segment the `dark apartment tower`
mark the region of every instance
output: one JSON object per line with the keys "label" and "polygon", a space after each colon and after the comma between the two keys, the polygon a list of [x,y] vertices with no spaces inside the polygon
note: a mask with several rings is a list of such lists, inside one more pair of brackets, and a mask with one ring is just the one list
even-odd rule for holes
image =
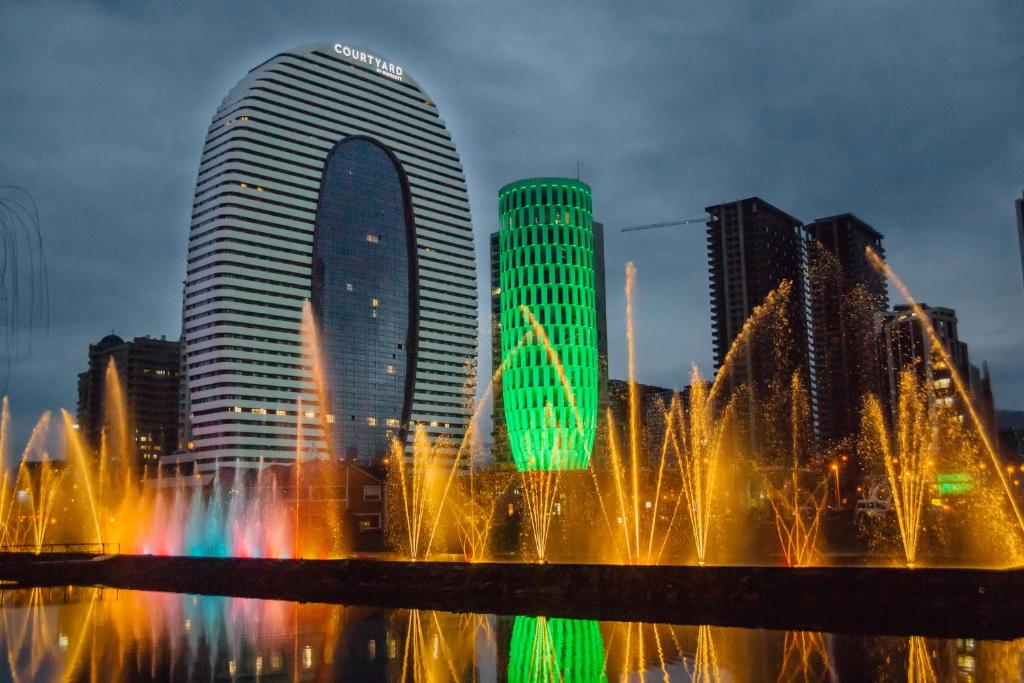
{"label": "dark apartment tower", "polygon": [[[604,456],[607,446],[608,373],[608,342],[606,300],[604,232],[602,223],[593,220],[592,224],[598,361],[598,420],[593,453],[599,461]],[[492,372],[496,372],[501,362],[500,256],[499,233],[495,232],[490,234],[490,305],[492,360]],[[492,455],[494,462],[512,465],[512,457],[505,418],[501,380],[498,376],[493,383],[492,436]]]}
{"label": "dark apartment tower", "polygon": [[815,393],[818,437],[824,444],[835,443],[859,431],[860,405],[865,393],[879,393],[881,378],[875,336],[878,316],[887,309],[887,280],[873,268],[865,250],[870,248],[883,258],[882,234],[850,213],[816,220],[804,227],[809,237],[809,285],[811,309],[811,339],[814,351]]}
{"label": "dark apartment tower", "polygon": [[[689,387],[685,387],[680,391],[670,388],[638,383],[636,385],[641,458],[644,466],[657,468],[662,446],[666,435],[666,411],[671,408],[673,399],[678,393],[682,410],[688,409],[689,395]],[[616,431],[615,435],[621,457],[628,458],[630,443],[630,386],[628,380],[610,379],[608,383],[608,401]]]}
{"label": "dark apartment tower", "polygon": [[748,388],[751,399],[747,404],[751,449],[756,452],[771,446],[761,441],[758,406],[764,404],[774,380],[776,386],[785,386],[794,371],[800,370],[806,381],[809,376],[809,361],[804,274],[805,252],[801,221],[756,196],[737,201],[708,207],[707,236],[711,297],[713,339],[716,372],[721,372],[727,354],[755,307],[763,303],[767,296],[785,280],[792,286],[784,321],[767,321],[764,329],[731,360],[732,365],[724,380],[730,393],[742,384]]}
{"label": "dark apartment tower", "polygon": [[[881,317],[880,360],[882,372],[882,399],[891,419],[895,421],[895,412],[898,404],[900,371],[912,366],[929,393],[933,404],[953,406],[957,400],[950,369],[937,354],[930,343],[924,324],[910,305],[898,305]],[[920,308],[930,321],[941,344],[949,355],[960,377],[967,383],[970,379],[970,364],[967,344],[959,339],[956,310],[940,307],[932,307],[922,303]]]}
{"label": "dark apartment tower", "polygon": [[1021,252],[1022,274],[1024,274],[1024,193],[1022,193],[1022,197],[1015,200],[1020,254]]}
{"label": "dark apartment tower", "polygon": [[137,465],[141,468],[146,466],[155,471],[159,457],[174,452],[177,444],[180,348],[179,342],[139,336],[129,343],[112,333],[89,347],[89,368],[78,376],[78,395],[77,418],[80,432],[89,447],[99,449],[105,418],[106,377],[109,363],[112,358],[120,378],[129,424],[129,433],[134,435],[134,448]]}
{"label": "dark apartment tower", "polygon": [[971,364],[970,389],[970,394],[980,421],[990,439],[995,443],[998,439],[998,429],[996,421],[994,398],[991,385],[991,374],[986,360],[980,368]]}
{"label": "dark apartment tower", "polygon": [[[498,232],[492,232],[489,239],[490,255],[490,307],[492,366],[492,373],[497,373],[502,360],[501,355],[501,345],[500,272],[500,245]],[[495,375],[492,388],[493,407],[492,414],[492,457],[495,463],[512,465],[512,457],[505,418],[502,387],[500,375]]]}
{"label": "dark apartment tower", "polygon": [[608,334],[606,299],[606,276],[603,222],[593,221],[592,226],[594,244],[593,247],[594,259],[595,296],[597,335],[598,365],[598,417],[594,449],[594,455],[598,463],[606,462],[607,441],[608,437],[607,411],[609,404],[608,390],[609,377]]}

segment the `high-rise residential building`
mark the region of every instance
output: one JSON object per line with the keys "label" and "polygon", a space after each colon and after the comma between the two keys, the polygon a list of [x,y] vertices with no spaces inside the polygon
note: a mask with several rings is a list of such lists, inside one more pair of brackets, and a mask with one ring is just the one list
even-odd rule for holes
{"label": "high-rise residential building", "polygon": [[[749,434],[749,447],[756,452],[766,447],[761,438],[757,412],[763,404],[774,378],[777,386],[786,386],[792,373],[798,370],[807,378],[810,372],[807,327],[806,292],[804,279],[805,247],[800,220],[757,197],[707,207],[707,241],[711,296],[713,342],[716,373],[727,372],[724,379],[729,394],[741,385],[747,387],[749,400],[745,404]],[[790,295],[782,319],[765,328],[732,357],[729,368],[723,368],[726,356],[756,306],[761,305],[772,291],[777,289],[785,280],[791,284]]]}
{"label": "high-rise residential building", "polygon": [[[883,378],[881,395],[891,417],[895,416],[898,403],[900,374],[904,368],[913,368],[935,404],[953,406],[958,402],[950,368],[930,342],[930,337],[921,318],[911,305],[901,304],[881,316],[880,351]],[[970,380],[970,366],[968,345],[959,339],[957,313],[951,308],[935,307],[922,303],[919,308],[928,319],[940,343],[948,355],[960,378],[967,384]]]}
{"label": "high-rise residential building", "polygon": [[998,429],[994,399],[991,383],[991,374],[987,362],[985,360],[980,368],[972,364],[970,368],[970,394],[980,423],[993,443],[998,442]]}
{"label": "high-rise residential building", "polygon": [[[668,412],[671,408],[674,397],[678,394],[681,408],[685,412],[689,406],[689,387],[684,387],[681,391],[672,388],[636,383],[638,436],[641,447],[640,457],[644,466],[658,467],[669,421]],[[608,401],[615,430],[615,437],[621,458],[627,458],[630,446],[631,412],[630,384],[628,380],[611,379],[608,383]]]}
{"label": "high-rise residential building", "polygon": [[175,451],[177,436],[180,349],[179,342],[138,336],[130,342],[112,334],[89,346],[88,370],[78,375],[77,421],[80,433],[91,449],[99,449],[108,414],[107,397],[114,393],[106,383],[111,377],[111,362],[118,378],[128,424],[128,441],[132,443],[136,467],[154,472],[160,457]]}
{"label": "high-rise residential building", "polygon": [[1022,274],[1024,274],[1024,193],[1022,193],[1022,197],[1015,200],[1020,254],[1021,252]]}
{"label": "high-rise residential building", "polygon": [[869,248],[883,258],[882,234],[851,213],[816,220],[805,226],[809,239],[809,288],[811,308],[810,332],[814,353],[813,366],[818,437],[825,443],[834,443],[859,432],[861,401],[866,393],[878,394],[881,379],[875,335],[878,316],[887,309],[887,285],[885,277],[872,266],[865,250]]}
{"label": "high-rise residential building", "polygon": [[594,454],[602,458],[607,448],[608,433],[607,412],[609,405],[609,369],[606,276],[604,233],[604,224],[594,220],[592,224],[593,240],[593,256],[595,287],[595,303],[598,363],[598,377],[597,426],[595,436]]}
{"label": "high-rise residential building", "polygon": [[500,245],[499,232],[492,232],[489,237],[491,353],[493,381],[492,388],[492,458],[495,463],[506,465],[512,463],[511,447],[508,441],[507,425],[505,419],[501,377],[498,373],[502,361],[501,342],[501,290]]}
{"label": "high-rise residential building", "polygon": [[[259,462],[290,461],[299,453],[329,454],[363,463],[380,462],[392,437],[410,445],[414,429],[422,426],[430,439],[457,444],[467,431],[474,388],[477,324],[475,255],[466,186],[459,155],[432,99],[402,66],[367,49],[339,43],[308,45],[281,53],[252,69],[225,97],[208,128],[195,191],[183,309],[184,371],[184,450],[174,458],[206,471],[219,465],[256,466]],[[307,350],[311,335],[302,335],[305,301],[310,300],[321,344],[319,382]]]}
{"label": "high-rise residential building", "polygon": [[[608,370],[608,343],[603,223],[592,220],[595,306],[598,362],[598,382],[597,423],[594,452],[599,455],[606,446],[607,438],[606,412],[609,405]],[[490,298],[492,357],[492,366],[495,372],[502,361],[501,344],[501,276],[499,231],[490,234]],[[492,457],[496,463],[512,463],[512,455],[505,418],[501,376],[497,375],[493,382],[492,439]]]}
{"label": "high-rise residential building", "polygon": [[588,466],[593,450],[598,408],[598,350],[591,190],[584,182],[562,178],[533,178],[512,183],[499,190],[500,312],[501,357],[505,359],[502,377],[502,399],[509,442],[514,462],[519,470],[582,469]]}

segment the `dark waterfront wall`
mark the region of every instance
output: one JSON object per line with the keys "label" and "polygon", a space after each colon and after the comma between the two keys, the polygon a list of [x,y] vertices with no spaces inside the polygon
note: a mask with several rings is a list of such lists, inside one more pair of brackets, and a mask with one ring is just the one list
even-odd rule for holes
{"label": "dark waterfront wall", "polygon": [[404,442],[404,426],[408,423],[412,401],[412,378],[415,374],[417,289],[415,227],[406,179],[398,160],[381,144],[367,137],[353,136],[343,139],[327,154],[315,223],[313,251],[312,303],[321,343],[332,455],[367,463],[379,462],[387,453],[392,435]]}
{"label": "dark waterfront wall", "polygon": [[773,628],[818,631],[984,638],[1016,638],[1024,635],[1024,570],[840,567],[803,568],[723,566],[640,566],[514,563],[411,562],[370,559],[311,560],[130,556],[64,561],[49,557],[0,554],[0,578],[17,586],[88,585],[300,601],[433,609],[458,612],[540,615],[571,618]]}

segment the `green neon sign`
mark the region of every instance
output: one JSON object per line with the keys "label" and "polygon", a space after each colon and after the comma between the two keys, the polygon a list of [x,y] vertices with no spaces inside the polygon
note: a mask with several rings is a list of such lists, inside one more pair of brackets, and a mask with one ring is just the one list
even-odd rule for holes
{"label": "green neon sign", "polygon": [[510,643],[508,677],[509,683],[535,683],[553,681],[569,683],[598,683],[607,681],[604,665],[604,649],[598,621],[554,618],[516,616]]}
{"label": "green neon sign", "polygon": [[[501,379],[508,436],[515,464],[520,471],[535,470],[585,469],[589,465],[597,422],[598,372],[591,191],[584,182],[560,178],[536,178],[509,184],[499,191],[501,348],[504,368]],[[543,336],[536,331],[534,321],[543,329]]]}
{"label": "green neon sign", "polygon": [[940,473],[936,475],[937,485],[937,491],[939,495],[960,495],[968,493],[972,491],[974,487],[973,476],[969,473]]}

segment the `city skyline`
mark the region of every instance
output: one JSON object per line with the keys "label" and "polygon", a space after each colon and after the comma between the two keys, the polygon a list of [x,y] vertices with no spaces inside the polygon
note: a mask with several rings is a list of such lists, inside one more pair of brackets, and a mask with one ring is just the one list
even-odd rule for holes
{"label": "city skyline", "polygon": [[[496,43],[487,17],[468,18],[479,34],[443,25],[443,11],[381,23],[369,12],[330,24],[313,11],[286,23],[248,18],[228,28],[229,14],[215,8],[202,26],[171,16],[123,16],[95,7],[72,8],[75,35],[62,37],[45,29],[59,11],[46,5],[5,8],[2,54],[10,72],[0,92],[17,105],[4,112],[4,181],[23,185],[39,202],[53,297],[50,333],[14,360],[11,394],[16,426],[24,431],[42,409],[74,405],[74,376],[84,368],[86,345],[112,330],[124,337],[178,335],[188,213],[204,130],[222,95],[246,69],[297,43],[350,40],[373,46],[398,64],[416,64],[415,74],[443,111],[467,171],[477,254],[480,376],[489,370],[488,283],[480,270],[496,220],[492,199],[500,185],[525,175],[574,175],[578,159],[583,180],[594,188],[595,211],[606,223],[611,377],[624,377],[623,266],[629,259],[637,263],[638,380],[652,384],[683,387],[692,360],[710,371],[712,350],[703,231],[697,226],[621,235],[623,225],[697,215],[703,206],[756,194],[806,220],[851,211],[885,234],[888,260],[918,298],[955,308],[974,358],[990,360],[997,408],[1024,408],[1024,363],[1018,360],[1022,307],[1013,200],[1021,195],[1024,146],[1015,118],[1020,109],[1019,76],[1012,68],[1022,53],[1001,13],[1022,13],[1014,4],[993,2],[894,26],[872,26],[873,59],[863,59],[856,37],[845,42],[801,79],[786,71],[808,66],[814,47],[850,24],[862,31],[877,18],[849,10],[803,10],[764,19],[811,44],[767,64],[758,63],[754,31],[741,31],[729,48],[715,48],[714,38],[757,18],[748,12],[699,14],[686,23],[687,46],[641,40],[645,35],[672,36],[645,16],[635,30],[622,31],[611,8],[577,19],[593,46],[574,54],[547,38],[559,22],[533,32],[527,20],[512,20],[504,43]],[[892,45],[913,41],[922,53],[899,71],[888,66]],[[530,104],[566,95],[592,105],[579,111]],[[33,60],[45,64],[52,89],[34,90]],[[73,42],[75,59],[60,69],[52,61]],[[721,98],[709,94],[732,77]],[[203,36],[224,31],[223,40]],[[120,61],[126,51],[140,58]]]}

